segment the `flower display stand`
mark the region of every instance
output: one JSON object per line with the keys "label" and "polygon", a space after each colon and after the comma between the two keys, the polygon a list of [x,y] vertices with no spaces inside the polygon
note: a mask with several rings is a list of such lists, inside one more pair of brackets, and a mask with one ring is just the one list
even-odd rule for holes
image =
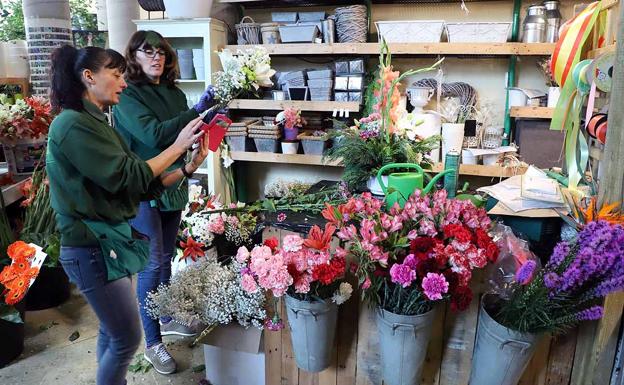
{"label": "flower display stand", "polygon": [[251,327],[246,329],[237,324],[231,324],[218,327],[200,341],[204,344],[204,354],[207,380],[214,385],[265,385],[265,359],[263,335],[261,330]]}

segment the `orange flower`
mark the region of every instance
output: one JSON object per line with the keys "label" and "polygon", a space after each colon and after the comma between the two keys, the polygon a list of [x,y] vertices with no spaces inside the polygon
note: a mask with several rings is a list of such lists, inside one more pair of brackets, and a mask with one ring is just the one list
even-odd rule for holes
{"label": "orange flower", "polygon": [[333,224],[338,225],[342,222],[342,216],[339,210],[329,204],[329,203],[325,202],[325,209],[323,209],[321,213],[324,218],[328,221]]}
{"label": "orange flower", "polygon": [[36,253],[36,249],[22,241],[17,241],[8,246],[7,253],[11,259],[16,260],[24,259],[32,257]]}
{"label": "orange flower", "polygon": [[183,260],[190,257],[194,262],[198,258],[203,257],[205,253],[202,248],[206,246],[203,243],[197,242],[192,239],[192,237],[188,237],[186,242],[180,242],[180,246],[184,249],[183,254]]}
{"label": "orange flower", "polygon": [[313,226],[309,233],[308,238],[304,240],[304,246],[321,251],[325,251],[329,248],[331,240],[336,229],[334,225],[330,223],[325,224],[325,229],[324,233],[317,225]]}
{"label": "orange flower", "polygon": [[16,304],[22,300],[26,293],[26,292],[25,288],[24,290],[7,290],[5,296],[5,302],[9,305],[11,306]]}
{"label": "orange flower", "polygon": [[15,270],[15,269],[10,266],[5,266],[1,273],[0,274],[0,284],[4,285],[8,282],[16,278],[18,275]]}
{"label": "orange flower", "polygon": [[21,290],[25,291],[28,287],[29,286],[30,278],[26,279],[28,278],[24,276],[18,276],[18,277],[14,279],[4,286],[10,291]]}

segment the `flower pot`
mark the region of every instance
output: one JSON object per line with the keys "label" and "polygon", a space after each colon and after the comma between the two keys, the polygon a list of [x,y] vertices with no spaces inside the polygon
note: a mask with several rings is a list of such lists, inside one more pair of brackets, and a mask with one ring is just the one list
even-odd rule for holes
{"label": "flower pot", "polygon": [[[375,176],[371,176],[368,181],[367,183],[367,187],[371,193],[371,194],[379,196],[383,196],[385,195]],[[382,176],[383,181],[387,186],[388,181],[388,177],[386,176]]]}
{"label": "flower pot", "polygon": [[422,371],[435,316],[435,309],[421,315],[410,316],[394,314],[378,307],[377,312],[377,322],[380,344],[381,366],[382,377],[385,385],[419,385]]}
{"label": "flower pot", "polygon": [[278,149],[278,139],[256,138],[254,138],[254,142],[256,146],[257,152],[265,152],[276,153]]}
{"label": "flower pot", "polygon": [[47,140],[46,136],[38,139],[23,139],[11,142],[6,142],[2,144],[3,149],[7,163],[9,172],[15,175],[28,175],[32,173],[39,162],[45,162],[45,152]]}
{"label": "flower pot", "polygon": [[169,18],[173,19],[206,18],[210,16],[213,0],[164,0],[165,9]]}
{"label": "flower pot", "polygon": [[322,155],[328,143],[327,140],[311,140],[301,139],[304,151],[305,154],[310,155]]}
{"label": "flower pot", "polygon": [[62,267],[58,266],[54,267],[42,266],[39,275],[25,296],[26,309],[30,311],[41,310],[55,307],[60,305],[69,299],[70,295],[70,283],[68,278]]}
{"label": "flower pot", "polygon": [[300,301],[286,294],[285,299],[289,325],[291,333],[291,337],[296,363],[299,368],[309,372],[319,372],[329,367],[331,363],[337,322],[338,306],[330,300],[309,302],[305,301]]}
{"label": "flower pot", "polygon": [[449,152],[454,151],[461,154],[464,138],[464,123],[442,123],[442,161],[444,162],[446,158],[446,154]]}
{"label": "flower pot", "polygon": [[484,302],[488,296],[484,296],[481,305],[475,346],[472,361],[471,375],[469,385],[516,385],[521,377],[533,354],[540,336],[529,333],[522,333],[509,329],[495,321],[484,307]]}
{"label": "flower pot", "polygon": [[[22,352],[24,347],[24,323],[16,323],[7,321],[0,319],[0,341],[2,341],[2,348],[0,348],[0,368],[6,366],[19,356]],[[23,321],[25,318],[23,300],[22,303],[17,304],[16,306]]]}
{"label": "flower pot", "polygon": [[299,146],[299,142],[281,142],[282,153],[285,154],[297,154]]}
{"label": "flower pot", "polygon": [[294,127],[295,128],[284,128],[284,139],[288,141],[292,141],[297,140],[297,136],[299,135],[299,132],[298,128]]}

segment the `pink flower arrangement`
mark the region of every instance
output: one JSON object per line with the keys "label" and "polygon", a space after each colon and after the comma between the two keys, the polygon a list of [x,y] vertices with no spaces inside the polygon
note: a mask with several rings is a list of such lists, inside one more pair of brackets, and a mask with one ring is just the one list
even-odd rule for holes
{"label": "pink flower arrangement", "polygon": [[25,99],[19,99],[13,104],[6,104],[0,103],[0,139],[12,141],[19,139],[36,139],[41,137],[45,137],[48,133],[49,127],[54,117],[51,111],[51,107],[49,101],[41,97],[29,97]]}
{"label": "pink flower arrangement", "polygon": [[289,108],[283,111],[283,119],[284,127],[289,128],[302,128],[306,123],[305,119],[301,115],[301,111],[297,109],[293,108]]}
{"label": "pink flower arrangement", "polygon": [[341,240],[351,243],[349,248],[337,248],[336,255],[355,257],[358,262],[357,274],[365,298],[377,305],[398,314],[420,314],[430,309],[435,301],[450,299],[453,310],[464,310],[470,303],[473,294],[468,286],[472,277],[472,270],[485,267],[489,263],[496,261],[498,249],[487,232],[491,223],[485,210],[476,207],[468,200],[447,199],[446,191],[440,190],[431,195],[423,195],[418,191],[411,195],[403,208],[396,205],[387,212],[381,210],[382,203],[367,193],[358,198],[352,198],[344,204],[337,207],[327,205],[322,215],[339,229],[336,234]]}

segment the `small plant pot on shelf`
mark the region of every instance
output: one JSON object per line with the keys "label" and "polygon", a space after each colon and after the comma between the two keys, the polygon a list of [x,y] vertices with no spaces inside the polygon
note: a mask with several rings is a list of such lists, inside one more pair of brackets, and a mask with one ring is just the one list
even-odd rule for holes
{"label": "small plant pot on shelf", "polygon": [[289,128],[285,127],[284,130],[284,137],[286,141],[293,141],[297,140],[299,133],[299,129],[296,127]]}
{"label": "small plant pot on shelf", "polygon": [[247,137],[245,136],[226,136],[226,141],[231,151],[239,152],[243,152],[247,151],[247,145],[246,147]]}
{"label": "small plant pot on shelf", "polygon": [[298,153],[299,145],[299,141],[282,141],[281,143],[282,153],[285,154],[296,154]]}
{"label": "small plant pot on shelf", "polygon": [[278,139],[256,138],[254,138],[255,145],[258,152],[264,152],[275,153],[278,151],[278,147],[279,143]]}
{"label": "small plant pot on shelf", "polygon": [[298,136],[298,139],[301,140],[305,154],[310,155],[322,155],[324,150],[327,148],[328,138],[328,134],[318,135],[313,132],[304,132]]}

